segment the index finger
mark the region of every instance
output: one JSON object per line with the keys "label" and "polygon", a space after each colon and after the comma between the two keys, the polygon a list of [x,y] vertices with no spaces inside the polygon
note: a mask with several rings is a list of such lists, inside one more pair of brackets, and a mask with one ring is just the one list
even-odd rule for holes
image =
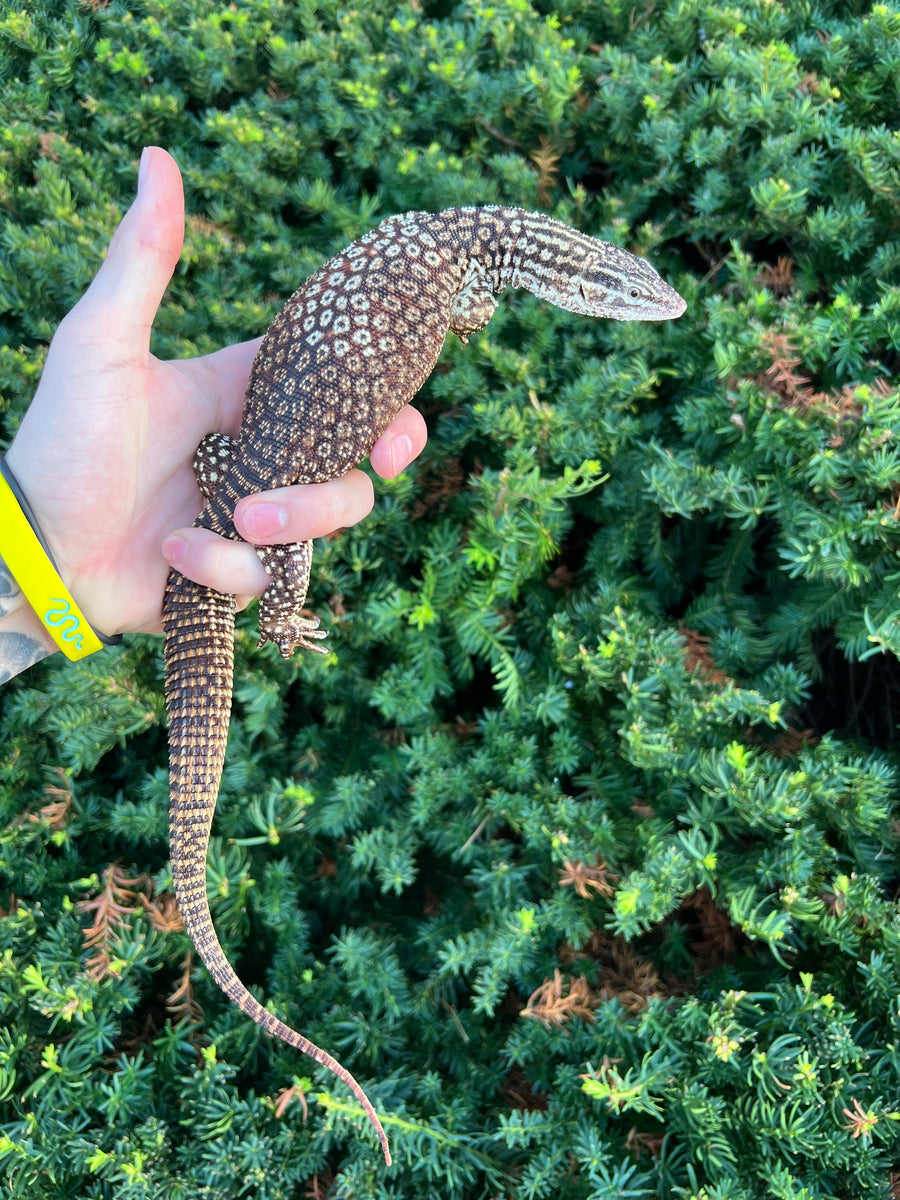
{"label": "index finger", "polygon": [[417,410],[407,404],[397,415],[381,436],[374,444],[370,452],[370,462],[377,474],[384,478],[395,478],[422,452],[427,441],[428,430],[424,419]]}

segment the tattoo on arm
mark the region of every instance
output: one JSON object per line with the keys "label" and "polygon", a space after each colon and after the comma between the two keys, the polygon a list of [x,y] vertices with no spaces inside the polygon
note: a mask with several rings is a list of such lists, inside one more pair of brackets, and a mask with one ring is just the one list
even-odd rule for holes
{"label": "tattoo on arm", "polygon": [[23,594],[4,561],[0,558],[0,619],[8,616],[26,604]]}
{"label": "tattoo on arm", "polygon": [[37,638],[24,631],[19,632],[0,630],[0,686],[50,654],[50,650]]}
{"label": "tattoo on arm", "polygon": [[40,623],[4,562],[0,558],[0,684],[4,683],[52,653],[53,647],[43,631]]}

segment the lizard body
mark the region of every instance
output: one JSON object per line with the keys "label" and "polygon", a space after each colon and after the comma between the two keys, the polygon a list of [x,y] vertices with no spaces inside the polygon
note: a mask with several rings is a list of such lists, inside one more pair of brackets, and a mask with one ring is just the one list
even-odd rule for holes
{"label": "lizard body", "polygon": [[[486,324],[496,307],[494,296],[508,286],[521,287],[571,312],[622,320],[662,320],[680,316],[686,303],[645,261],[544,216],[501,206],[403,214],[389,219],[324,264],[288,301],[269,329],[252,366],[239,436],[210,435],[199,446],[194,469],[207,504],[195,524],[237,540],[231,513],[244,495],[300,482],[316,482],[336,478],[361,461],[399,410],[412,399],[433,369],[449,329],[463,340]],[[173,569],[167,582],[163,610],[171,778],[170,849],[175,892],[185,928],[216,983],[243,1012],[267,1030],[329,1068],[351,1088],[379,1135],[387,1163],[390,1157],[386,1135],[363,1089],[333,1057],[274,1017],[248,992],[228,962],[213,929],[206,893],[206,856],[225,750],[232,692],[234,599],[192,582]],[[298,646],[321,651],[319,619],[304,612],[312,543],[256,548],[272,580],[260,602],[261,643],[273,640],[286,658]]]}

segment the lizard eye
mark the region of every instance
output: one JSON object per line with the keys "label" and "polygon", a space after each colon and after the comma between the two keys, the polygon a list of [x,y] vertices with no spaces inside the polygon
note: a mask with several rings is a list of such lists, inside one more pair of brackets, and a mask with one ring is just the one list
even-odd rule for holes
{"label": "lizard eye", "polygon": [[641,297],[641,290],[637,287],[631,287],[628,292],[629,299],[636,300]]}

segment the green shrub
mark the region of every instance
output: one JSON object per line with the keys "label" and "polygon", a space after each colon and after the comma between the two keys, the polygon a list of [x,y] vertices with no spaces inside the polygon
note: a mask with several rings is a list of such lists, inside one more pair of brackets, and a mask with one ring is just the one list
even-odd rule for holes
{"label": "green shrub", "polygon": [[140,147],[164,143],[184,170],[188,217],[186,249],[156,326],[154,352],[164,357],[201,353],[261,331],[284,297],[325,257],[393,211],[499,201],[542,209],[646,255],[690,301],[680,321],[659,328],[585,321],[514,293],[468,348],[452,343],[418,399],[432,430],[427,453],[401,479],[383,485],[370,520],[318,548],[311,604],[331,615],[333,656],[292,659],[255,649],[253,614],[240,621],[235,712],[209,864],[216,927],[243,977],[291,1023],[347,1062],[383,1112],[398,1166],[386,1174],[360,1113],[333,1079],[251,1025],[188,958],[169,895],[160,645],[143,636],[74,667],[50,661],[3,689],[0,705],[1,1164],[8,1195],[30,1200],[317,1196],[851,1200],[890,1196],[900,1177],[900,961],[897,704],[900,282],[900,10],[888,4],[759,0],[361,5],[275,0],[225,6],[203,0],[49,1],[0,14],[0,415],[7,440],[34,389],[52,329],[89,282],[133,190]]}

